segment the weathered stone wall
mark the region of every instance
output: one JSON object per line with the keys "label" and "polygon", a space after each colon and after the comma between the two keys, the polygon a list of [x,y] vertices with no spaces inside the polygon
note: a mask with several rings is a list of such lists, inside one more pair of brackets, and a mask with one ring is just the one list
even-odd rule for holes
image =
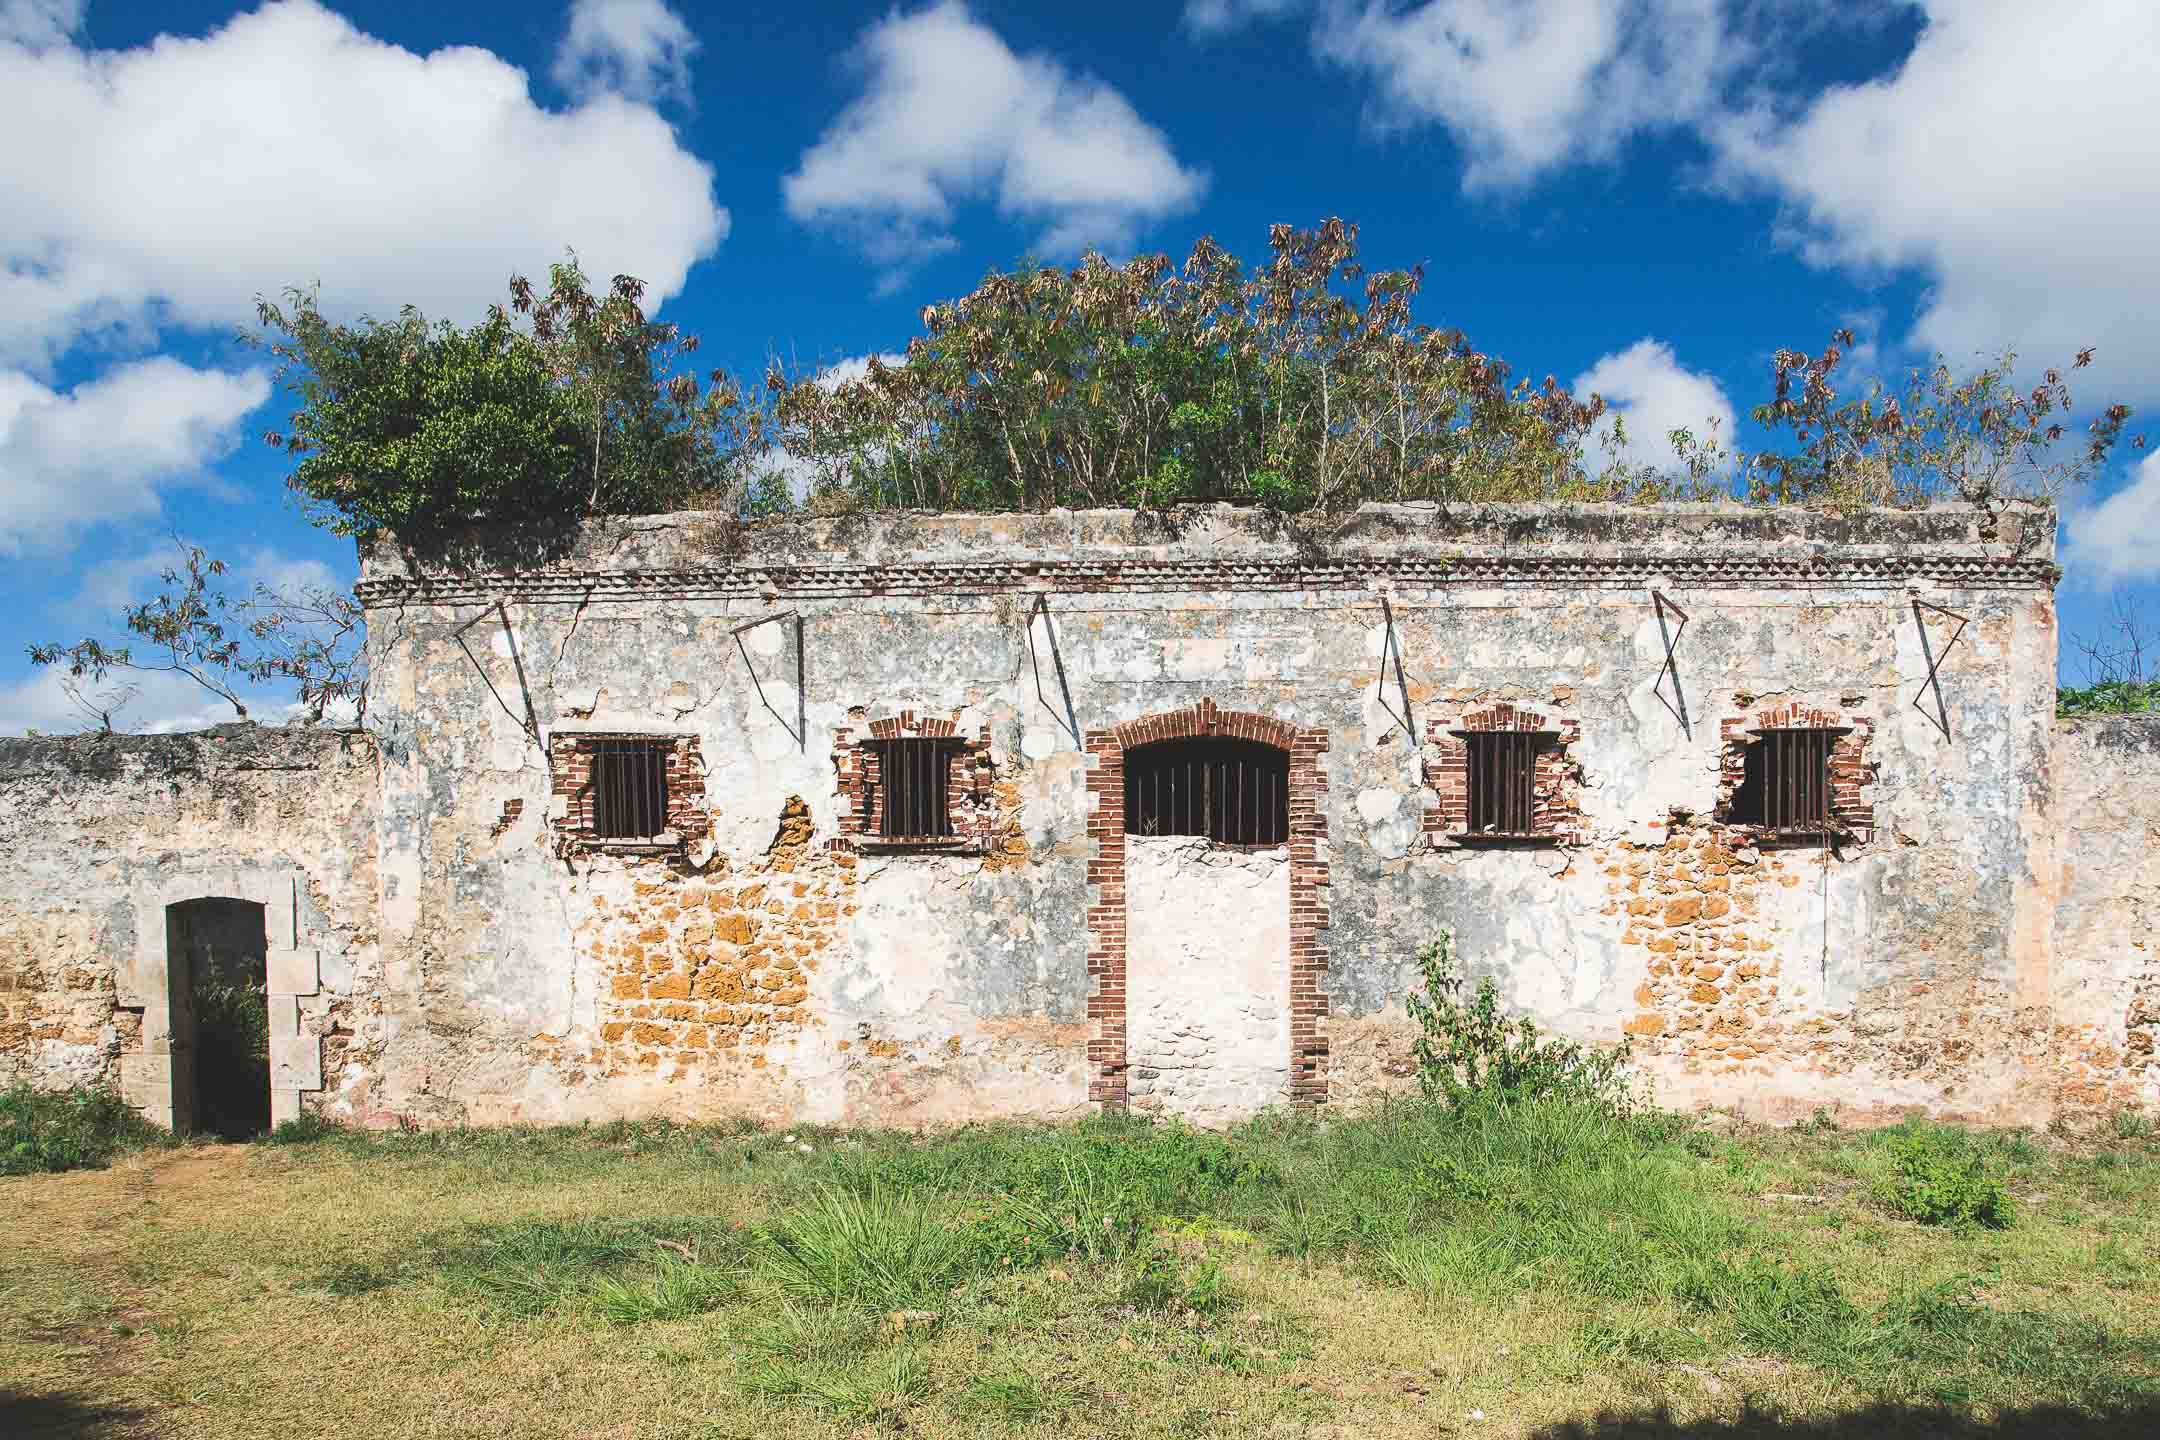
{"label": "weathered stone wall", "polygon": [[2076,718],[2058,722],[2051,775],[2060,884],[2053,924],[2052,1024],[2046,1040],[2063,1078],[2064,1103],[2086,1110],[2160,1107],[2160,901],[2160,715]]}
{"label": "weathered stone wall", "polygon": [[[1407,1046],[1401,1007],[1418,941],[1447,925],[1472,972],[1496,976],[1508,1002],[1585,1037],[1634,1036],[1667,1101],[1734,1103],[1771,1115],[1923,1105],[1948,1113],[2035,1120],[2065,1094],[2046,1023],[2063,984],[2052,910],[2061,865],[2046,820],[2055,638],[2049,515],[1962,509],[1842,515],[1719,507],[1370,508],[1316,536],[1247,512],[879,518],[755,527],[746,537],[691,516],[596,526],[549,563],[423,580],[385,553],[364,578],[378,688],[369,722],[382,751],[382,1006],[401,1019],[367,1103],[424,1120],[544,1119],[642,1109],[906,1123],[1002,1113],[1064,1114],[1115,1090],[1091,957],[1123,944],[1125,851],[1089,834],[1091,739],[1169,713],[1269,717],[1319,767],[1296,914],[1325,993],[1293,1001],[1317,1092],[1348,1102],[1403,1083]],[[549,756],[577,734],[677,737],[702,769],[677,851],[562,844],[574,812]],[[1836,717],[1840,817],[1866,817],[1836,848],[1763,846],[1726,816],[1736,751],[1766,716],[1800,710]],[[1541,843],[1493,845],[1455,834],[1442,807],[1457,730],[1532,711],[1564,744],[1540,770]],[[956,833],[933,847],[883,846],[859,805],[877,737],[930,733],[955,737]],[[1946,655],[1953,626],[1914,599],[1970,618]],[[1937,657],[1946,736],[1927,679]]]}
{"label": "weathered stone wall", "polygon": [[[1665,1103],[1738,1105],[1757,1115],[1936,1113],[2021,1122],[2160,1099],[2151,939],[2160,743],[2141,721],[2055,723],[2052,517],[2038,510],[1823,514],[1720,507],[1374,507],[1313,534],[1243,511],[874,518],[728,529],[692,516],[595,525],[546,560],[419,577],[389,551],[365,562],[375,687],[366,734],[226,728],[192,737],[0,741],[0,1082],[116,1082],[153,1116],[176,1119],[167,905],[217,895],[264,907],[276,1105],[380,1124],[554,1120],[647,1112],[878,1124],[1075,1113],[1107,1101],[1226,1119],[1276,1098],[1355,1103],[1408,1083],[1407,993],[1417,945],[1445,926],[1468,968],[1554,1028],[1602,1041],[1630,1034]],[[1237,737],[1288,757],[1288,827],[1280,850],[1123,833],[1127,750],[1207,734]],[[1831,728],[1833,845],[1772,839],[1747,822],[1740,792],[1765,726]],[[1538,736],[1523,834],[1475,833],[1467,797],[1483,736]],[[622,743],[651,744],[666,830],[616,837],[593,804],[596,771]],[[888,767],[908,753],[949,802],[939,834],[895,834]]]}
{"label": "weathered stone wall", "polygon": [[298,1113],[302,1092],[349,1106],[364,1102],[396,1025],[382,1010],[383,968],[375,943],[377,782],[373,746],[362,733],[232,726],[184,736],[0,739],[0,1083],[112,1085],[162,1122],[174,1119],[174,1033],[166,908],[211,896],[262,905],[266,975],[271,998],[273,1085],[280,1119]]}

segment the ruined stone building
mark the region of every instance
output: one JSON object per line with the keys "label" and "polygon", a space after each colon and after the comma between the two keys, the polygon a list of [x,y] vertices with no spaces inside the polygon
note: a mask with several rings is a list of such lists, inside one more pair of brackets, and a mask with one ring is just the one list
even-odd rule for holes
{"label": "ruined stone building", "polygon": [[1314,539],[1246,511],[874,517],[725,528],[691,515],[596,523],[554,559],[415,574],[388,548],[363,567],[373,682],[364,731],[224,728],[194,735],[0,741],[0,1083],[111,1083],[159,1121],[196,1125],[202,1051],[190,977],[238,966],[268,990],[270,1111],[384,1124],[546,1122],[640,1114],[906,1125],[1128,1106],[1219,1123],[1275,1104],[1355,1104],[1410,1083],[1404,1002],[1418,945],[1443,929],[1510,1006],[1583,1038],[1630,1037],[1662,1104],[1741,1106],[1751,1115],[1934,1113],[2020,1123],[2160,1101],[2160,979],[2149,932],[2160,879],[2160,736],[2138,720],[2056,721],[2053,515],[2036,509],[1831,513],[1718,506],[1405,508],[1371,506]]}

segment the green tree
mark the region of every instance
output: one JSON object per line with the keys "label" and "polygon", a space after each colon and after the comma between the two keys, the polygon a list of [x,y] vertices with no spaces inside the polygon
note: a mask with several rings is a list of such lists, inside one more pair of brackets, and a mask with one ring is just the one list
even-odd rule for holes
{"label": "green tree", "polygon": [[762,399],[719,368],[700,376],[693,362],[700,340],[672,324],[650,319],[642,309],[643,282],[628,275],[615,275],[605,293],[595,294],[575,256],[551,266],[544,293],[522,276],[511,279],[512,310],[529,322],[531,346],[577,416],[587,449],[580,457],[583,513],[647,513],[697,506],[737,513],[758,493],[760,508],[771,508],[774,496],[758,482],[776,469]]}
{"label": "green tree", "polygon": [[499,306],[471,329],[429,322],[410,306],[394,321],[335,322],[323,314],[313,291],[287,290],[283,306],[259,300],[260,339],[282,363],[279,379],[296,404],[286,428],[265,437],[294,459],[288,482],[319,525],[366,540],[391,530],[411,544],[476,521],[577,511],[583,506],[587,437],[573,396],[557,383],[540,352]]}

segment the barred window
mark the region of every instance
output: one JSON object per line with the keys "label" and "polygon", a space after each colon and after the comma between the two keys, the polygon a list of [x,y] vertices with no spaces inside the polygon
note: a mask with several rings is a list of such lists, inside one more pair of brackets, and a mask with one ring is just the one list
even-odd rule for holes
{"label": "barred window", "polygon": [[878,838],[890,840],[944,840],[954,835],[950,804],[951,759],[961,742],[950,737],[887,739],[873,742],[879,754],[879,785],[882,791],[877,828]]}
{"label": "barred window", "polygon": [[1762,730],[1759,739],[1745,746],[1743,780],[1730,801],[1727,818],[1732,823],[1756,826],[1771,834],[1826,834],[1832,826],[1829,767],[1831,751],[1842,731],[1816,728]]}
{"label": "barred window", "polygon": [[1457,732],[1467,747],[1468,785],[1468,834],[1473,837],[1530,838],[1539,836],[1536,824],[1536,765],[1538,753],[1555,738],[1557,732],[1509,730]]}
{"label": "barred window", "polygon": [[1229,738],[1193,738],[1157,742],[1133,748],[1126,756],[1125,828],[1130,835],[1201,835],[1220,843],[1273,846],[1287,842],[1289,814],[1288,753],[1263,742]]}
{"label": "barred window", "polygon": [[597,839],[643,840],[653,838],[668,827],[667,763],[674,743],[662,740],[600,739],[592,743],[590,778],[592,834]]}

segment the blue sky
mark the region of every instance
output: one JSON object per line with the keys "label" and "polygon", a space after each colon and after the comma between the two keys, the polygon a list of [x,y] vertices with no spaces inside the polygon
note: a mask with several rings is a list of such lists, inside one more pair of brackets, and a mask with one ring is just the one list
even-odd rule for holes
{"label": "blue sky", "polygon": [[[260,434],[284,418],[260,354],[233,343],[256,294],[316,280],[330,309],[389,313],[404,301],[464,321],[570,246],[596,274],[631,271],[728,367],[825,366],[904,345],[921,307],[1020,257],[1185,249],[1203,232],[1250,256],[1274,221],[1357,220],[1369,263],[1430,267],[1422,318],[1459,327],[1524,373],[1606,393],[1644,446],[1670,426],[1740,416],[1766,393],[1773,349],[1817,346],[1840,324],[1862,332],[1861,361],[1890,373],[1939,347],[1958,362],[2013,344],[2037,367],[2098,346],[2079,396],[2160,406],[2160,118],[2160,7],[2147,0],[1837,4],[1808,0],[1221,0],[745,6],[606,0],[508,5],[0,1],[0,381],[0,732],[80,726],[54,675],[27,666],[27,643],[103,632],[120,605],[150,590],[175,531],[232,561],[237,582],[350,579],[350,545],[304,523]],[[2065,632],[2091,631],[2117,601],[2143,601],[2160,575],[2160,460],[2127,454],[2066,510]],[[122,718],[137,728],[221,719],[209,697],[153,679]]]}

